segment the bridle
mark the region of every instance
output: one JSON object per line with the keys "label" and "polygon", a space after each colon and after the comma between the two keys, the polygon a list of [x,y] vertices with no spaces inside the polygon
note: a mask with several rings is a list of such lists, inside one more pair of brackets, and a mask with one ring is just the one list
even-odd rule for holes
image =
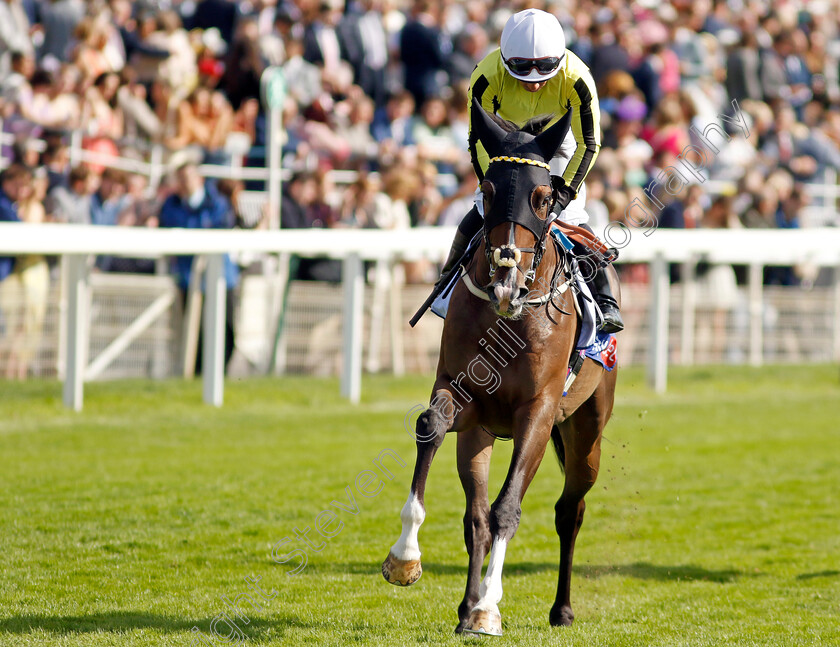
{"label": "bridle", "polygon": [[[548,210],[549,214],[543,222],[539,232],[533,230],[537,227],[528,226],[534,224],[535,216],[529,218],[527,224],[515,213],[511,216],[506,217],[504,221],[510,224],[508,243],[499,247],[495,247],[490,244],[489,235],[491,229],[501,223],[496,223],[490,228],[486,217],[483,229],[483,235],[490,279],[494,276],[497,269],[501,267],[511,268],[523,274],[527,287],[532,284],[536,276],[536,270],[542,260],[546,247],[546,238],[552,223],[557,217],[550,205]],[[498,156],[490,159],[489,165],[501,162],[519,164],[542,168],[549,172],[550,167],[548,163],[528,158],[505,156]],[[537,236],[537,241],[534,247],[522,248],[515,245],[515,228],[517,224],[526,228]],[[533,255],[529,269],[525,271],[519,265],[522,253],[529,253]],[[550,187],[550,175],[547,183]]]}

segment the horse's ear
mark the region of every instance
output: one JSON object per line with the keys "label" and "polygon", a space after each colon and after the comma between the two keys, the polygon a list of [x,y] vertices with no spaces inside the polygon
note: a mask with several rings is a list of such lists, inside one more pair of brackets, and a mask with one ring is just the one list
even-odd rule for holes
{"label": "horse's ear", "polygon": [[538,146],[545,160],[549,160],[556,156],[564,139],[570,127],[572,109],[571,106],[564,116],[556,123],[541,133],[535,138],[535,142]]}
{"label": "horse's ear", "polygon": [[472,127],[471,139],[476,140],[481,142],[490,157],[495,157],[501,153],[501,144],[507,133],[499,124],[492,120],[488,114],[481,105],[477,98],[473,98],[471,109],[471,129]]}

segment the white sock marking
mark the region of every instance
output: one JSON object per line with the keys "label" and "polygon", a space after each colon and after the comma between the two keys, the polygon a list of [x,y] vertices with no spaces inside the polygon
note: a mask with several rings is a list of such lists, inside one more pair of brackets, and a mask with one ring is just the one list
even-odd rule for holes
{"label": "white sock marking", "polygon": [[496,537],[493,542],[486,574],[481,583],[479,593],[480,599],[472,610],[485,610],[499,614],[498,604],[502,598],[502,570],[506,552],[507,540]]}
{"label": "white sock marking", "polygon": [[396,558],[407,561],[419,560],[421,555],[418,539],[419,530],[425,518],[425,511],[415,493],[411,491],[408,499],[401,512],[402,530],[399,540],[391,547],[391,552]]}

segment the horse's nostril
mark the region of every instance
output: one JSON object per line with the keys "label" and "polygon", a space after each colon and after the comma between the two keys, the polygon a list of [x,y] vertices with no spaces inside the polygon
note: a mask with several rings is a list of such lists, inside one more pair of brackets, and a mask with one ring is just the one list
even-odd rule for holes
{"label": "horse's nostril", "polygon": [[521,301],[525,299],[529,291],[527,287],[523,286],[518,288],[518,293],[515,300],[517,301]]}

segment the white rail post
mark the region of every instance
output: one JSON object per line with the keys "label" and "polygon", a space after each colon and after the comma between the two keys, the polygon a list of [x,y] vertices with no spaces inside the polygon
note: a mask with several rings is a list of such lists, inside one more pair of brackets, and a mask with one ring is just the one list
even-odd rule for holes
{"label": "white rail post", "polygon": [[682,292],[681,338],[680,351],[680,363],[685,366],[690,366],[694,364],[694,336],[696,321],[697,293],[696,271],[697,261],[696,256],[692,256],[683,263],[681,272]]}
{"label": "white rail post", "polygon": [[277,258],[271,257],[264,259],[263,267],[264,274],[270,278],[267,284],[267,296],[270,306],[267,327],[269,333],[266,356],[266,374],[279,375],[285,373],[287,354],[287,336],[285,331],[288,312],[288,301],[292,278],[292,254],[283,252]]}
{"label": "white rail post", "polygon": [[280,229],[280,223],[282,168],[282,157],[283,133],[282,113],[286,92],[286,85],[283,68],[276,66],[271,66],[264,71],[261,78],[261,94],[264,105],[267,109],[268,130],[267,135],[267,152],[268,180],[267,185],[269,212],[268,218],[270,229]]}
{"label": "white rail post", "polygon": [[392,371],[395,376],[403,376],[405,372],[405,358],[403,336],[402,289],[404,284],[401,273],[397,272],[397,264],[392,257],[388,265],[391,278],[389,302],[390,310],[389,314],[390,324],[391,352]]}
{"label": "white rail post", "polygon": [[209,256],[206,277],[206,301],[204,311],[204,329],[202,354],[203,390],[203,399],[205,403],[220,407],[223,403],[225,334],[226,294],[226,285],[224,271],[224,254],[213,254]]}
{"label": "white rail post", "polygon": [[380,364],[381,342],[384,331],[385,315],[385,304],[390,287],[391,277],[389,270],[389,262],[385,259],[377,259],[375,267],[375,281],[373,291],[370,318],[370,329],[367,364],[367,371],[374,374],[380,370]]}
{"label": "white rail post", "polygon": [[749,362],[751,366],[760,367],[763,363],[763,265],[758,263],[752,263],[749,267],[748,283],[749,303],[749,328],[750,332],[749,349]]}
{"label": "white rail post", "polygon": [[207,265],[207,258],[203,255],[198,255],[193,258],[191,272],[184,307],[182,327],[181,366],[183,378],[192,379],[195,374],[195,368],[198,349],[198,340],[201,323],[201,315],[203,304],[203,296],[201,290],[201,281]]}
{"label": "white rail post", "polygon": [[58,339],[57,341],[56,366],[58,380],[66,380],[66,365],[68,326],[68,298],[69,276],[69,262],[67,254],[60,257],[60,273],[58,293]]}
{"label": "white rail post", "polygon": [[89,296],[87,283],[88,277],[87,255],[81,254],[66,255],[67,263],[68,329],[65,350],[66,354],[64,362],[65,370],[65,378],[63,392],[64,405],[77,411],[81,410],[83,405],[84,375],[86,366],[89,335],[88,300]]}
{"label": "white rail post", "polygon": [[650,280],[651,298],[650,321],[650,336],[647,377],[649,386],[659,393],[665,392],[667,385],[668,353],[669,343],[668,335],[669,331],[669,299],[670,281],[668,271],[668,265],[662,252],[657,252],[650,264]]}
{"label": "white rail post", "polygon": [[341,395],[355,404],[360,401],[361,391],[362,356],[363,299],[364,293],[363,266],[360,257],[357,253],[350,253],[343,261],[343,291],[344,295],[343,318],[343,356],[341,386]]}

